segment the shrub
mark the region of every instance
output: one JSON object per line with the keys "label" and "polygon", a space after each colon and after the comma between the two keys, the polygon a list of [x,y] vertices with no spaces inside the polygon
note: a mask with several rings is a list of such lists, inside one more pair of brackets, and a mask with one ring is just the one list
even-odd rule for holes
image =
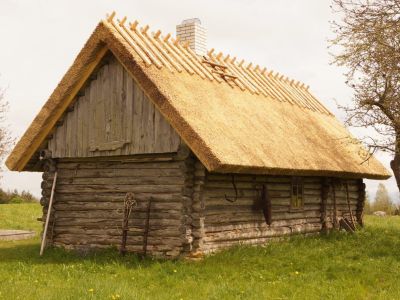
{"label": "shrub", "polygon": [[1,189],[0,190],[0,204],[15,203],[30,203],[39,202],[39,200],[28,191],[22,191],[20,194],[16,189],[12,191],[5,191]]}

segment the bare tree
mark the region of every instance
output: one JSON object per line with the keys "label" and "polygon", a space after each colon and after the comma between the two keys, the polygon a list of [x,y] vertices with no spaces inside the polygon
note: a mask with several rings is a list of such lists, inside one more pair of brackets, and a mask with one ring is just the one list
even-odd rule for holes
{"label": "bare tree", "polygon": [[10,133],[6,124],[6,116],[8,109],[8,103],[5,98],[5,91],[4,89],[0,89],[0,162],[2,162],[5,156],[8,152],[11,145],[12,145],[13,141],[11,138]]}
{"label": "bare tree", "polygon": [[346,82],[354,91],[354,101],[350,106],[342,107],[347,113],[347,126],[366,127],[374,130],[372,134],[364,139],[371,153],[381,150],[392,154],[391,168],[394,173],[397,184],[400,191],[400,0],[333,0],[333,10],[337,13],[341,20],[332,22],[335,36],[330,42],[335,64],[346,67],[348,71],[344,74],[348,77]]}

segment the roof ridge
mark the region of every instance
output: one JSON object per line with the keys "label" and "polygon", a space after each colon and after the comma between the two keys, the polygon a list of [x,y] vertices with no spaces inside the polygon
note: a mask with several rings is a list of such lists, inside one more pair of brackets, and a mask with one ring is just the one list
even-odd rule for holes
{"label": "roof ridge", "polygon": [[176,72],[181,73],[185,71],[191,75],[196,75],[200,77],[204,80],[221,83],[224,82],[233,88],[238,88],[243,91],[247,91],[253,94],[260,95],[274,99],[280,102],[287,102],[293,105],[297,105],[301,108],[325,114],[332,115],[330,111],[310,93],[309,86],[299,81],[280,74],[272,70],[267,71],[267,68],[261,68],[258,64],[254,67],[252,62],[246,63],[243,58],[239,63],[235,56],[231,58],[229,54],[225,55],[221,52],[215,55],[215,49],[211,48],[206,55],[202,56],[198,55],[190,48],[188,43],[182,43],[179,38],[173,38],[169,32],[162,37],[160,29],[155,33],[148,33],[149,24],[139,29],[137,20],[129,24],[129,29],[125,25],[127,19],[126,15],[121,19],[114,21],[116,14],[114,10],[104,21],[116,30],[126,41],[147,67],[153,65],[159,69],[165,67],[172,73]]}

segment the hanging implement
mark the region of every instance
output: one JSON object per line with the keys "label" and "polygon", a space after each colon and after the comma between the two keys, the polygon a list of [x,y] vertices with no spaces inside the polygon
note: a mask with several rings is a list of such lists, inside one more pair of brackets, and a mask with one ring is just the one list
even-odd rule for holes
{"label": "hanging implement", "polygon": [[263,183],[262,188],[261,194],[262,200],[262,205],[264,217],[267,225],[271,225],[272,221],[272,205],[271,200],[268,194],[267,185]]}
{"label": "hanging implement", "polygon": [[236,201],[238,197],[238,193],[237,188],[235,182],[234,176],[232,173],[232,184],[235,192],[235,196],[234,199],[232,199],[228,198],[226,194],[225,195],[225,200],[229,201],[230,202],[236,202]]}
{"label": "hanging implement", "polygon": [[127,251],[126,249],[127,235],[129,228],[129,219],[132,209],[137,206],[137,203],[135,199],[134,201],[134,194],[130,192],[128,192],[125,197],[124,202],[124,216],[122,224],[122,240],[121,244],[120,253],[121,255],[125,255]]}

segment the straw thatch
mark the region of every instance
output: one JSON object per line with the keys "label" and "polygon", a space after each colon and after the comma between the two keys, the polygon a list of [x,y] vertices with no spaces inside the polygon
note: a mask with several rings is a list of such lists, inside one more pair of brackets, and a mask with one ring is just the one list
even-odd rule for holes
{"label": "straw thatch", "polygon": [[162,38],[159,32],[152,34],[148,33],[148,26],[139,30],[136,22],[126,29],[125,20],[115,22],[112,15],[108,20],[101,21],[71,67],[7,159],[6,164],[11,170],[28,170],[27,163],[45,143],[55,124],[106,52],[111,51],[128,71],[209,171],[223,172],[335,176],[360,177],[382,179],[390,177],[387,170],[373,157],[364,163],[366,151],[319,101],[301,84],[251,65],[245,65],[221,54],[215,55],[211,50],[206,57],[198,57],[187,47],[167,36]]}

